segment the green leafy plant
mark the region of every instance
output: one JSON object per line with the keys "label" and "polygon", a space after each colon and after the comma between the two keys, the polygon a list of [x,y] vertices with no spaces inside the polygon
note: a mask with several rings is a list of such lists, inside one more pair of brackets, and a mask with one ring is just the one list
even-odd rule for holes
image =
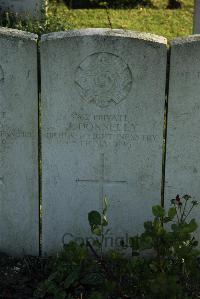
{"label": "green leafy plant", "polygon": [[0,10],[0,26],[3,27],[18,29],[19,30],[31,32],[39,35],[40,36],[43,34],[51,32],[63,31],[67,29],[72,29],[72,25],[68,22],[68,18],[67,20],[62,18],[59,15],[57,11],[57,6],[53,5],[51,9],[51,14],[46,15],[44,14],[42,18],[40,20],[34,19],[30,16],[28,15],[27,14],[25,18],[23,17],[8,11],[9,12],[1,12]]}
{"label": "green leafy plant", "polygon": [[53,263],[52,270],[52,274],[41,284],[39,286],[34,295],[35,298],[46,298],[46,296],[53,296],[53,298],[58,299],[62,298],[69,299],[77,298],[82,294],[84,294],[87,288],[87,292],[92,294],[94,288],[98,290],[98,286],[102,287],[103,281],[103,274],[97,262],[88,255],[87,248],[84,244],[78,244],[72,241],[66,244]]}
{"label": "green leafy plant", "polygon": [[106,196],[103,200],[103,208],[102,213],[101,213],[97,211],[91,211],[88,215],[88,219],[92,234],[96,236],[97,238],[93,243],[94,246],[100,249],[101,259],[103,258],[103,245],[105,237],[111,229],[106,229],[106,232],[104,228],[108,226],[107,214],[108,206],[108,204]]}
{"label": "green leafy plant", "polygon": [[[197,228],[197,224],[195,219],[191,218],[191,213],[198,203],[187,194],[181,198],[178,194],[171,202],[172,205],[168,210],[158,205],[152,207],[153,219],[144,223],[144,233],[129,238],[128,244],[122,244],[123,251],[114,249],[110,250],[104,250],[104,241],[108,231],[108,219],[107,215],[108,207],[107,199],[104,197],[102,212],[92,211],[88,214],[88,219],[91,231],[95,238],[93,242],[86,241],[86,243],[78,244],[75,242],[70,242],[64,246],[63,250],[54,261],[52,273],[47,280],[40,285],[35,293],[35,298],[52,298],[78,299],[82,298],[97,299],[140,299],[144,298],[153,299],[187,299],[198,298],[200,287],[200,276],[199,257],[200,253],[196,248],[198,243],[193,235]],[[131,256],[127,256],[127,249],[131,251]]]}
{"label": "green leafy plant", "polygon": [[[194,207],[198,204],[197,201],[191,200],[191,196],[185,194],[181,199],[178,194],[176,198],[171,201],[172,205],[167,212],[163,207],[157,205],[152,208],[154,219],[144,223],[144,227],[145,231],[141,235],[130,238],[130,245],[132,249],[132,255],[135,256],[139,255],[143,250],[152,250],[153,256],[149,262],[148,266],[150,270],[150,275],[147,280],[147,284],[152,293],[152,298],[169,298],[169,291],[172,298],[185,298],[184,296],[185,290],[183,286],[182,281],[186,282],[197,274],[199,275],[199,270],[197,260],[200,252],[194,248],[198,245],[198,244],[193,235],[197,228],[197,224],[195,219],[188,219]],[[169,229],[169,225],[171,222],[171,229]]]}

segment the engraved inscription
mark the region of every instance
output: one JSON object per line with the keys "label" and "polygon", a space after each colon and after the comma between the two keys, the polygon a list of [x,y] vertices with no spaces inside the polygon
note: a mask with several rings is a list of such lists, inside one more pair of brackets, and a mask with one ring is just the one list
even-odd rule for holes
{"label": "engraved inscription", "polygon": [[9,126],[7,123],[9,123],[9,116],[7,112],[5,111],[1,111],[0,109],[0,152],[1,152],[6,148],[7,148],[10,143],[15,140],[19,138],[29,138],[33,137],[33,133],[30,131],[25,130],[20,128],[14,127]]}
{"label": "engraved inscription", "polygon": [[104,52],[98,52],[86,57],[78,67],[75,74],[75,83],[78,89],[80,95],[85,101],[89,103],[91,102],[102,108],[107,107],[112,103],[118,104],[127,97],[131,89],[132,83],[132,75],[129,66],[118,56],[110,53]]}
{"label": "engraved inscription", "polygon": [[132,116],[129,114],[90,114],[77,112],[73,112],[70,117],[66,119],[63,127],[58,130],[53,127],[46,128],[46,131],[43,136],[47,138],[50,141],[54,141],[58,143],[72,144],[72,145],[76,144],[82,147],[87,147],[96,146],[101,149],[106,148],[112,146],[116,150],[122,147],[128,149],[133,147],[140,143],[144,143],[148,146],[151,144],[156,144],[158,140],[158,136],[154,132],[154,126],[148,128],[148,132],[147,130],[143,131],[137,121],[132,120]]}
{"label": "engraved inscription", "polygon": [[191,71],[176,71],[175,73],[177,77],[181,77],[182,80],[193,80],[191,79],[195,80],[200,79],[200,71],[196,71],[195,70]]}

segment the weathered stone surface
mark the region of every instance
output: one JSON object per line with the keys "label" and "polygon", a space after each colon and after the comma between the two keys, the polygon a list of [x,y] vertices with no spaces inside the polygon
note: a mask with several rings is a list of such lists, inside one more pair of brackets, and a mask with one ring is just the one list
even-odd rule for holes
{"label": "weathered stone surface", "polygon": [[151,205],[160,203],[163,125],[165,93],[166,57],[166,39],[148,34],[141,34],[128,31],[101,29],[84,30],[50,34],[42,36],[41,49],[42,87],[42,116],[43,196],[43,254],[53,253],[61,247],[63,234],[65,241],[71,240],[70,233],[75,237],[83,237],[90,236],[89,226],[87,222],[87,212],[96,209],[101,210],[103,197],[107,195],[109,204],[109,222],[112,229],[110,236],[114,236],[114,242],[119,243],[119,238],[134,234],[142,230],[143,221],[151,216]]}
{"label": "weathered stone surface", "polygon": [[38,228],[38,158],[38,105],[37,82],[37,36],[33,34],[1,28],[0,31],[0,251],[16,255],[27,254],[38,254],[39,243]]}
{"label": "weathered stone surface", "polygon": [[0,11],[11,11],[11,12],[26,16],[29,16],[40,17],[45,10],[47,6],[47,0],[0,0]]}
{"label": "weathered stone surface", "polygon": [[193,34],[199,34],[200,32],[200,2],[199,0],[195,0],[194,3],[194,12],[193,27]]}
{"label": "weathered stone surface", "polygon": [[[194,36],[182,39],[179,38],[172,42],[171,49],[171,64],[169,88],[169,101],[168,124],[167,149],[166,172],[165,201],[168,206],[171,199],[178,195],[191,194],[194,198],[199,199],[200,149],[200,103],[199,99],[200,91],[200,36]],[[199,220],[199,207],[197,211],[193,216],[197,216]]]}

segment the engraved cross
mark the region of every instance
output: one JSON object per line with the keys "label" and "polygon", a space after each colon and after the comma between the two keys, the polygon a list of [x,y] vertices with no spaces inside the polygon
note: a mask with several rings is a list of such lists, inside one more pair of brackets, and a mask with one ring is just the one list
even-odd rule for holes
{"label": "engraved cross", "polygon": [[104,153],[101,153],[100,156],[100,163],[101,167],[100,171],[100,175],[98,179],[76,179],[76,182],[85,182],[99,184],[99,195],[100,203],[103,200],[104,196],[104,185],[107,184],[125,184],[128,182],[124,180],[111,180],[105,179],[105,158]]}

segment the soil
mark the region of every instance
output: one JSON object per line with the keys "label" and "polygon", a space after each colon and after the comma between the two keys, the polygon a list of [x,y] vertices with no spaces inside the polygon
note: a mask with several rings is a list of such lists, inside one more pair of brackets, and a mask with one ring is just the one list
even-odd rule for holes
{"label": "soil", "polygon": [[23,258],[15,258],[2,253],[0,253],[0,298],[7,299],[26,299],[33,298],[33,294],[39,283],[49,276],[50,273],[48,267],[47,258],[44,258],[28,256]]}

